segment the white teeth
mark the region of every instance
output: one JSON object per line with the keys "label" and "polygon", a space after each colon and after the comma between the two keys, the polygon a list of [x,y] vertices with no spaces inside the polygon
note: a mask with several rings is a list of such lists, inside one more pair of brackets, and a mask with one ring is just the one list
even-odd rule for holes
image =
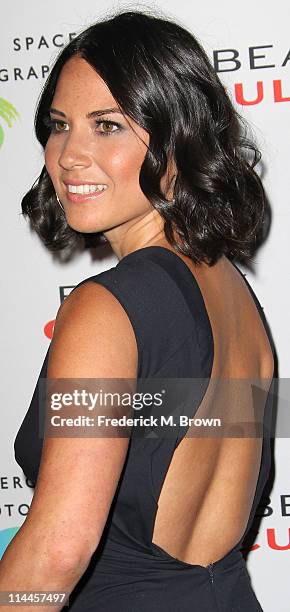
{"label": "white teeth", "polygon": [[107,187],[108,186],[103,184],[99,184],[93,185],[84,184],[82,185],[77,185],[79,186],[73,185],[67,185],[68,191],[71,193],[86,194],[93,193],[99,191],[104,191]]}

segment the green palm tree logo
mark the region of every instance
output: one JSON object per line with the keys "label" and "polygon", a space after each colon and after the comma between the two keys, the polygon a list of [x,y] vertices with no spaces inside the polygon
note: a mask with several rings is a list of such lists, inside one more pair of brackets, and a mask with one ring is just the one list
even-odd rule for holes
{"label": "green palm tree logo", "polygon": [[[13,125],[13,122],[20,116],[18,112],[14,106],[9,102],[3,98],[0,97],[0,117],[2,117],[10,129]],[[1,147],[4,141],[4,131],[0,123],[0,147]]]}

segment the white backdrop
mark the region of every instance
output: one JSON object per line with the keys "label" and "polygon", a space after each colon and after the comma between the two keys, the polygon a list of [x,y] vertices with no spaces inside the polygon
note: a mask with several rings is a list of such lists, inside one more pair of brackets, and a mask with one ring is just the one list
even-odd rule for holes
{"label": "white backdrop", "polygon": [[[1,437],[0,502],[0,555],[25,518],[31,498],[31,490],[14,458],[13,443],[16,433],[30,402],[43,359],[50,341],[49,335],[61,299],[82,279],[115,265],[117,260],[107,247],[102,247],[102,258],[96,259],[94,250],[86,250],[68,263],[61,263],[46,250],[21,216],[20,200],[38,175],[43,165],[42,151],[33,135],[33,117],[40,90],[50,65],[62,44],[112,7],[141,8],[144,4],[86,0],[80,3],[75,0],[49,1],[32,0],[28,3],[14,0],[13,5],[4,4],[1,10],[0,103],[0,144],[1,200],[2,296],[2,415],[5,419]],[[267,6],[245,0],[239,4],[228,1],[192,3],[185,0],[162,0],[154,3],[146,2],[146,7],[160,8],[166,15],[174,17],[197,36],[204,46],[241,113],[254,128],[265,164],[264,181],[272,211],[272,225],[267,241],[256,255],[254,273],[244,270],[263,307],[271,328],[279,359],[279,374],[282,379],[289,377],[288,349],[290,345],[290,329],[287,323],[290,306],[289,278],[290,184],[289,158],[290,58],[288,30],[288,3],[279,0]],[[289,439],[276,439],[275,452],[276,474],[269,507],[265,511],[255,543],[248,556],[248,565],[254,588],[265,612],[290,612],[290,490],[289,473],[290,456]]]}

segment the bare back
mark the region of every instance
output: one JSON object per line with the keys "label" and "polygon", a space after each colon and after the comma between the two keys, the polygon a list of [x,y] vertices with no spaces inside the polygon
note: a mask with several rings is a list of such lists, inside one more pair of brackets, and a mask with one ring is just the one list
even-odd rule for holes
{"label": "bare back", "polygon": [[[240,539],[245,531],[255,491],[261,459],[262,437],[213,437],[191,437],[189,432],[181,441],[174,453],[159,496],[152,541],[172,556],[190,564],[208,565],[222,558]],[[214,344],[214,355],[211,379],[269,379],[269,386],[274,370],[273,355],[269,340],[259,313],[245,281],[226,257],[222,257],[214,266],[197,266],[187,257],[179,255],[187,265],[194,276],[201,291],[211,326]],[[210,391],[207,390],[195,416],[209,413]]]}

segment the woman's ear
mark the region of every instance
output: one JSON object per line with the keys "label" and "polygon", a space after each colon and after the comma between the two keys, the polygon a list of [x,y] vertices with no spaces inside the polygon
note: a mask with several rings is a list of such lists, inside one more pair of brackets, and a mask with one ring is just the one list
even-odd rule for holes
{"label": "woman's ear", "polygon": [[177,174],[173,174],[170,180],[167,194],[167,198],[169,201],[173,201],[174,199],[174,191]]}
{"label": "woman's ear", "polygon": [[174,197],[174,189],[177,176],[177,168],[174,160],[170,157],[168,164],[166,172],[163,176],[161,180],[161,188],[168,202],[173,201]]}

